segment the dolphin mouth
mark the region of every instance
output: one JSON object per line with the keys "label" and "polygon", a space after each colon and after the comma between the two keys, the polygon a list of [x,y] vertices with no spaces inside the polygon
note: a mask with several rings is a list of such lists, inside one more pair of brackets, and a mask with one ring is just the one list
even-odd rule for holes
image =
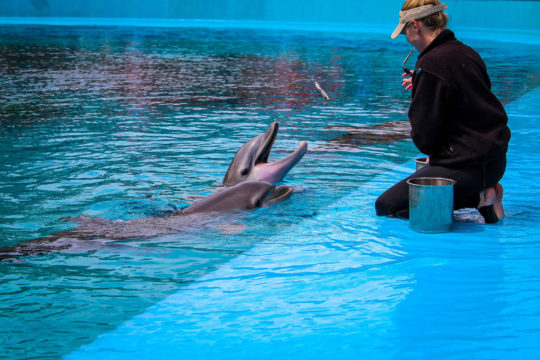
{"label": "dolphin mouth", "polygon": [[273,183],[281,181],[286,174],[297,164],[307,151],[307,142],[302,141],[296,150],[287,156],[269,163],[270,153],[278,134],[279,126],[277,122],[273,122],[264,133],[253,138],[243,145],[237,152],[227,171],[223,181],[224,185],[230,186],[246,180],[261,180]]}
{"label": "dolphin mouth", "polygon": [[272,165],[280,165],[291,164],[292,168],[303,156],[306,153],[307,149],[307,142],[302,140],[297,148],[297,149],[285,157],[274,161],[270,163],[267,164]]}
{"label": "dolphin mouth", "polygon": [[264,203],[264,207],[267,207],[281,202],[286,200],[292,195],[293,191],[291,187],[285,185],[281,185],[274,188],[274,190],[270,195],[269,193],[268,197]]}
{"label": "dolphin mouth", "polygon": [[297,164],[307,151],[307,142],[302,141],[296,150],[287,156],[278,160],[271,162],[262,162],[253,167],[253,176],[254,179],[267,181],[271,183],[280,182],[291,169]]}
{"label": "dolphin mouth", "polygon": [[262,141],[262,145],[254,162],[255,166],[263,163],[267,163],[272,148],[278,133],[279,127],[278,123],[274,121],[271,125],[263,135]]}
{"label": "dolphin mouth", "polygon": [[279,126],[277,122],[274,122],[268,129],[263,136],[262,145],[258,154],[254,162],[254,166],[261,165],[276,165],[274,166],[282,165],[284,166],[290,164],[292,168],[303,156],[307,150],[307,142],[302,140],[297,149],[285,157],[274,161],[270,163],[268,161],[271,150],[276,139],[278,134]]}

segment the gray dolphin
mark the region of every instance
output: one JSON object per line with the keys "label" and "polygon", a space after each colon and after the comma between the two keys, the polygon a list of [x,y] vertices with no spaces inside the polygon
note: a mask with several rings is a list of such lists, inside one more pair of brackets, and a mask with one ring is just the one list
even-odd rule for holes
{"label": "gray dolphin", "polygon": [[217,222],[209,220],[215,218],[216,214],[238,210],[246,210],[273,205],[289,198],[292,193],[291,187],[283,185],[277,186],[265,181],[245,181],[217,192],[201,201],[183,209],[174,211],[164,216],[139,218],[125,221],[119,220],[113,221],[101,218],[96,218],[85,216],[65,218],[61,220],[74,222],[78,225],[76,228],[56,233],[37,239],[23,242],[11,247],[0,248],[0,260],[13,259],[22,256],[41,255],[53,252],[75,253],[98,249],[110,242],[130,239],[149,238],[170,234],[199,229],[207,225],[214,226]]}
{"label": "gray dolphin", "polygon": [[239,149],[235,155],[226,173],[223,184],[230,186],[246,180],[259,180],[274,183],[281,181],[286,174],[297,164],[307,151],[307,142],[302,141],[296,150],[284,158],[269,163],[268,158],[272,147],[277,135],[279,126],[277,122],[273,122],[265,133],[257,136],[250,140]]}
{"label": "gray dolphin", "polygon": [[331,140],[332,145],[326,146],[340,150],[345,149],[348,147],[358,147],[367,146],[375,144],[386,144],[393,143],[404,140],[410,139],[410,135],[411,127],[409,121],[390,121],[384,123],[354,127],[334,126],[327,127],[323,130],[327,130],[344,132],[346,133]]}

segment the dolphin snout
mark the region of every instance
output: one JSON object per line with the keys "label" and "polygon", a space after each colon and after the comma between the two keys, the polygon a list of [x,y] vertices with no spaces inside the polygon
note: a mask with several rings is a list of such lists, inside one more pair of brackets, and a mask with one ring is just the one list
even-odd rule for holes
{"label": "dolphin snout", "polygon": [[266,181],[273,183],[280,182],[291,169],[300,161],[307,151],[308,145],[306,141],[302,141],[294,152],[283,158],[269,163],[263,163],[255,165],[252,175],[254,179]]}

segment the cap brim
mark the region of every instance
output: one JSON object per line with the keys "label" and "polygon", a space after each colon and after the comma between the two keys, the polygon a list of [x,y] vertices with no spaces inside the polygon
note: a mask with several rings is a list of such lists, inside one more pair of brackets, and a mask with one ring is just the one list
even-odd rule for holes
{"label": "cap brim", "polygon": [[399,36],[402,32],[406,24],[399,23],[397,27],[395,29],[393,33],[391,34],[391,38],[394,39]]}

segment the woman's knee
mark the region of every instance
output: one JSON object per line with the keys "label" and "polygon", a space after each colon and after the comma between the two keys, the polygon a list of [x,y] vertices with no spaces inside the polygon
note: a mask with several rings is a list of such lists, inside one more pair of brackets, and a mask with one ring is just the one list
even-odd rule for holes
{"label": "woman's knee", "polygon": [[376,215],[379,216],[388,216],[392,214],[393,202],[386,192],[379,196],[375,202]]}
{"label": "woman's knee", "polygon": [[381,198],[381,196],[375,201],[375,205],[376,215],[379,216],[384,216],[388,214],[385,214],[385,209],[386,207],[384,202]]}

